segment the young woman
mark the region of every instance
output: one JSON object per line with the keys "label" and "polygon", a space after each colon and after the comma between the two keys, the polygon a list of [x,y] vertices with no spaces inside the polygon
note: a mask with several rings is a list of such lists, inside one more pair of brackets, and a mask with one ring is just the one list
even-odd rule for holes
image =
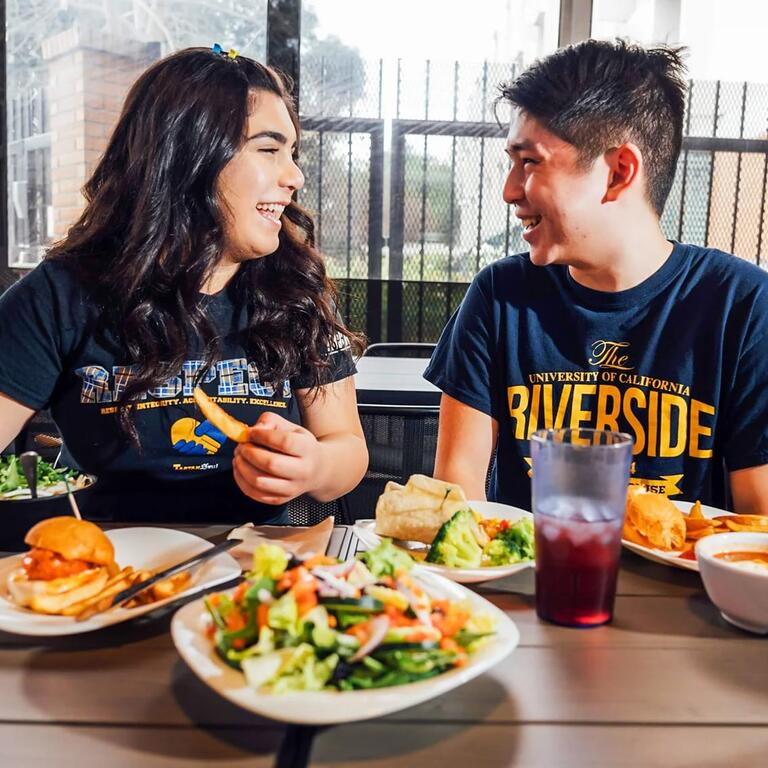
{"label": "young woman", "polygon": [[[37,409],[49,408],[63,436],[69,460],[99,478],[87,510],[92,517],[120,520],[207,520],[285,522],[285,502],[306,492],[321,501],[336,498],[357,485],[367,468],[367,453],[356,407],[350,344],[357,341],[337,317],[334,292],[314,243],[312,221],[292,199],[305,180],[296,163],[299,126],[294,107],[278,74],[248,58],[198,48],[180,51],[154,64],[132,87],[106,151],[85,188],[87,204],[80,218],[35,270],[0,297],[0,447],[7,446]],[[191,396],[197,383],[232,415],[252,426],[249,443],[236,446],[201,416]]]}

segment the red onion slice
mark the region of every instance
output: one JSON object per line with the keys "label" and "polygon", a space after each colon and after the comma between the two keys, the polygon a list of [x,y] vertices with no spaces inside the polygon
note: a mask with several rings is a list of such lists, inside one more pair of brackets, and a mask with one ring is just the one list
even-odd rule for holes
{"label": "red onion slice", "polygon": [[384,615],[380,615],[371,620],[371,632],[368,639],[355,653],[350,659],[351,664],[356,662],[368,655],[380,645],[386,635],[390,625],[390,620],[388,616]]}

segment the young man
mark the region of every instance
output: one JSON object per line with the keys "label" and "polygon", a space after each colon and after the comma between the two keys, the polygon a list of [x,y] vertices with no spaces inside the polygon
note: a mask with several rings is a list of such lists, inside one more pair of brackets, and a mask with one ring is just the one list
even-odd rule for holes
{"label": "young man", "polygon": [[672,183],[681,146],[685,96],[684,68],[678,51],[590,40],[541,59],[501,92],[514,108],[506,149],[511,163],[503,194],[521,222],[531,252],[502,259],[481,271],[444,331],[425,376],[443,391],[435,476],[462,484],[469,498],[484,498],[486,471],[495,446],[496,454],[489,498],[530,509],[529,437],[537,428],[591,427],[629,432],[635,439],[632,481],[676,498],[723,506],[726,467],[736,512],[768,514],[768,273],[721,251],[667,241],[658,221]]}

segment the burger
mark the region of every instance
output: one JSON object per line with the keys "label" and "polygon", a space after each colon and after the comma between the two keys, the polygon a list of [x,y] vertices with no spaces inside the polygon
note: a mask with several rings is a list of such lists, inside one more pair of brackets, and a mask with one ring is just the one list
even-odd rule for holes
{"label": "burger", "polygon": [[67,516],[47,518],[33,526],[26,535],[25,541],[31,548],[23,558],[21,566],[8,576],[7,586],[14,603],[40,613],[57,614],[69,606],[98,594],[104,587],[110,576],[119,570],[114,561],[114,549],[111,542],[99,527],[90,522]]}

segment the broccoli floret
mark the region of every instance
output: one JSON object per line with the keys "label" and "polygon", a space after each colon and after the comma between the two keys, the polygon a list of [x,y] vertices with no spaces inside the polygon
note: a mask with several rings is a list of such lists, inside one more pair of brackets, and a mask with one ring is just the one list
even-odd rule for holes
{"label": "broccoli floret", "polygon": [[428,562],[452,567],[467,568],[475,568],[481,565],[483,551],[479,543],[483,536],[475,517],[469,509],[458,510],[448,521],[442,525],[433,541],[426,558]]}
{"label": "broccoli floret", "polygon": [[534,558],[534,530],[532,518],[523,518],[504,530],[500,531],[498,535],[486,545],[483,551],[483,558],[486,565],[495,566],[512,564]]}
{"label": "broccoli floret", "polygon": [[395,576],[398,570],[410,571],[414,562],[408,554],[396,548],[388,538],[383,538],[380,543],[375,549],[366,551],[358,554],[356,558],[364,563],[375,579],[384,576]]}

